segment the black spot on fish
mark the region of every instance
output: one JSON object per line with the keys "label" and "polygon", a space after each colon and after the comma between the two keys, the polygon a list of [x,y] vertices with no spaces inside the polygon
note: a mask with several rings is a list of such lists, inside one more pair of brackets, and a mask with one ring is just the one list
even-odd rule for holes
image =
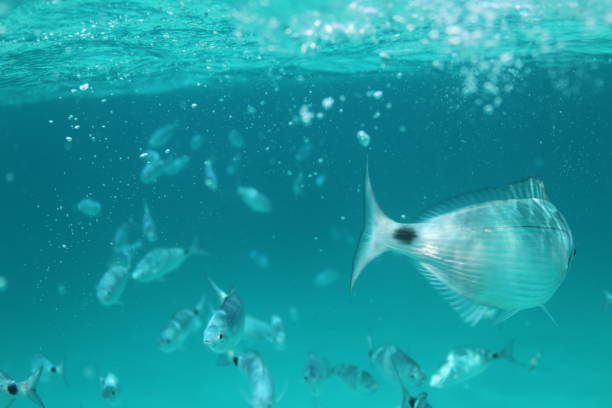
{"label": "black spot on fish", "polygon": [[408,227],[400,227],[394,231],[393,237],[397,240],[400,241],[405,244],[411,244],[413,240],[417,237],[416,231],[412,228]]}
{"label": "black spot on fish", "polygon": [[52,367],[51,370],[52,373],[56,373],[57,372],[57,368],[56,367]]}
{"label": "black spot on fish", "polygon": [[18,389],[17,384],[13,383],[12,383],[7,386],[7,390],[10,395],[15,395],[18,393]]}
{"label": "black spot on fish", "polygon": [[233,356],[235,357],[232,357],[232,363],[236,366],[238,366],[239,361],[237,356]]}

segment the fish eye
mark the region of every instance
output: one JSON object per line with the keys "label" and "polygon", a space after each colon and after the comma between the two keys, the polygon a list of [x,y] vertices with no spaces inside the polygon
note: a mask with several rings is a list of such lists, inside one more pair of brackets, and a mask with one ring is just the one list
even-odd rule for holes
{"label": "fish eye", "polygon": [[12,383],[7,386],[7,390],[10,395],[16,395],[18,391],[18,389],[17,384],[13,383]]}
{"label": "fish eye", "polygon": [[224,334],[223,333],[219,333],[218,336],[218,340],[222,340],[224,338]]}
{"label": "fish eye", "polygon": [[238,357],[234,356],[232,359],[233,364],[236,366],[238,366]]}
{"label": "fish eye", "polygon": [[56,373],[57,372],[57,368],[56,367],[52,367],[51,370],[52,373]]}

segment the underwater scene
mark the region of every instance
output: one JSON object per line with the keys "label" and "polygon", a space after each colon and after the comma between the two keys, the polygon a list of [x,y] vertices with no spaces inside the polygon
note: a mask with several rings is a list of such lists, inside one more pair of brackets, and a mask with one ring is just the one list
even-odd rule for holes
{"label": "underwater scene", "polygon": [[612,0],[214,0],[0,0],[0,311],[0,408],[166,408],[170,407],[421,408],[612,407]]}

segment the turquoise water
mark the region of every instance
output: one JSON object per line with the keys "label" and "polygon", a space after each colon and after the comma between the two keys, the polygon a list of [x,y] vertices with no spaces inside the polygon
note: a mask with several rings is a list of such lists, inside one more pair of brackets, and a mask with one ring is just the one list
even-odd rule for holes
{"label": "turquoise water", "polygon": [[[606,310],[602,290],[612,290],[610,271],[612,119],[612,3],[608,1],[429,1],[343,1],[269,2],[135,1],[0,1],[0,195],[2,199],[0,246],[2,262],[0,369],[20,381],[29,375],[31,355],[42,353],[55,362],[65,360],[67,385],[60,380],[39,384],[40,396],[49,408],[248,406],[249,383],[235,367],[216,367],[217,356],[202,344],[202,330],[193,333],[178,352],[164,354],[156,347],[162,330],[176,310],[194,306],[203,293],[216,305],[207,277],[240,294],[248,313],[264,320],[277,313],[285,322],[287,339],[284,351],[264,342],[248,346],[259,351],[275,382],[280,407],[313,407],[310,389],[302,377],[307,354],[313,350],[334,364],[353,363],[373,373],[381,386],[373,395],[359,395],[334,377],[322,383],[320,407],[398,407],[402,398],[398,387],[369,365],[367,335],[377,344],[393,343],[412,356],[430,377],[454,346],[475,345],[498,350],[514,338],[516,359],[527,362],[538,352],[543,356],[534,371],[498,360],[484,374],[450,388],[414,387],[411,392],[427,391],[432,407],[611,407],[612,307]],[[566,279],[547,306],[558,327],[539,309],[523,311],[500,325],[485,321],[473,328],[463,322],[406,257],[388,254],[371,263],[349,296],[352,259],[363,224],[363,177],[367,158],[377,198],[389,217],[413,221],[424,210],[455,195],[536,175],[544,179],[551,201],[561,210],[572,229],[577,253]],[[137,225],[134,240],[139,239],[144,200],[149,205],[160,238],[139,252],[134,262],[155,246],[188,246],[196,236],[208,255],[192,258],[161,282],[142,283],[130,280],[118,306],[102,306],[94,291],[112,256],[114,231],[130,218]],[[141,180],[148,140],[156,129],[176,122],[174,137],[159,153],[164,157],[190,156],[186,169],[148,184]],[[251,211],[236,194],[238,185],[255,186],[272,202],[269,214]],[[98,377],[113,371],[121,381],[120,398],[114,405],[102,398]],[[87,196],[101,202],[101,215],[91,218],[78,211],[77,204]],[[204,160],[212,160],[219,181],[216,192],[205,186]],[[338,280],[325,287],[314,285],[315,276],[328,268],[339,272]],[[240,133],[245,144],[236,148],[227,135]],[[195,134],[202,135],[202,148],[193,151],[190,145]],[[367,148],[357,140],[360,129],[371,137]],[[21,397],[14,407],[36,406]],[[253,251],[267,258],[266,262],[254,260]]]}

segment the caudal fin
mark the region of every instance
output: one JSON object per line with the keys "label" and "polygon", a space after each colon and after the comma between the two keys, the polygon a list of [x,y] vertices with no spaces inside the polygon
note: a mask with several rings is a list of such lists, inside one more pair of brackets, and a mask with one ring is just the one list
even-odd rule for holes
{"label": "caudal fin", "polygon": [[391,232],[397,224],[387,217],[380,208],[374,195],[369,176],[368,166],[366,164],[366,169],[364,187],[364,209],[365,213],[364,226],[353,260],[353,265],[351,282],[350,286],[351,294],[356,282],[367,265],[374,259],[389,249],[386,243]]}
{"label": "caudal fin", "polygon": [[40,408],[45,408],[44,404],[40,398],[37,393],[37,389],[38,383],[40,379],[42,371],[42,367],[39,367],[22,385],[22,390],[25,395]]}

